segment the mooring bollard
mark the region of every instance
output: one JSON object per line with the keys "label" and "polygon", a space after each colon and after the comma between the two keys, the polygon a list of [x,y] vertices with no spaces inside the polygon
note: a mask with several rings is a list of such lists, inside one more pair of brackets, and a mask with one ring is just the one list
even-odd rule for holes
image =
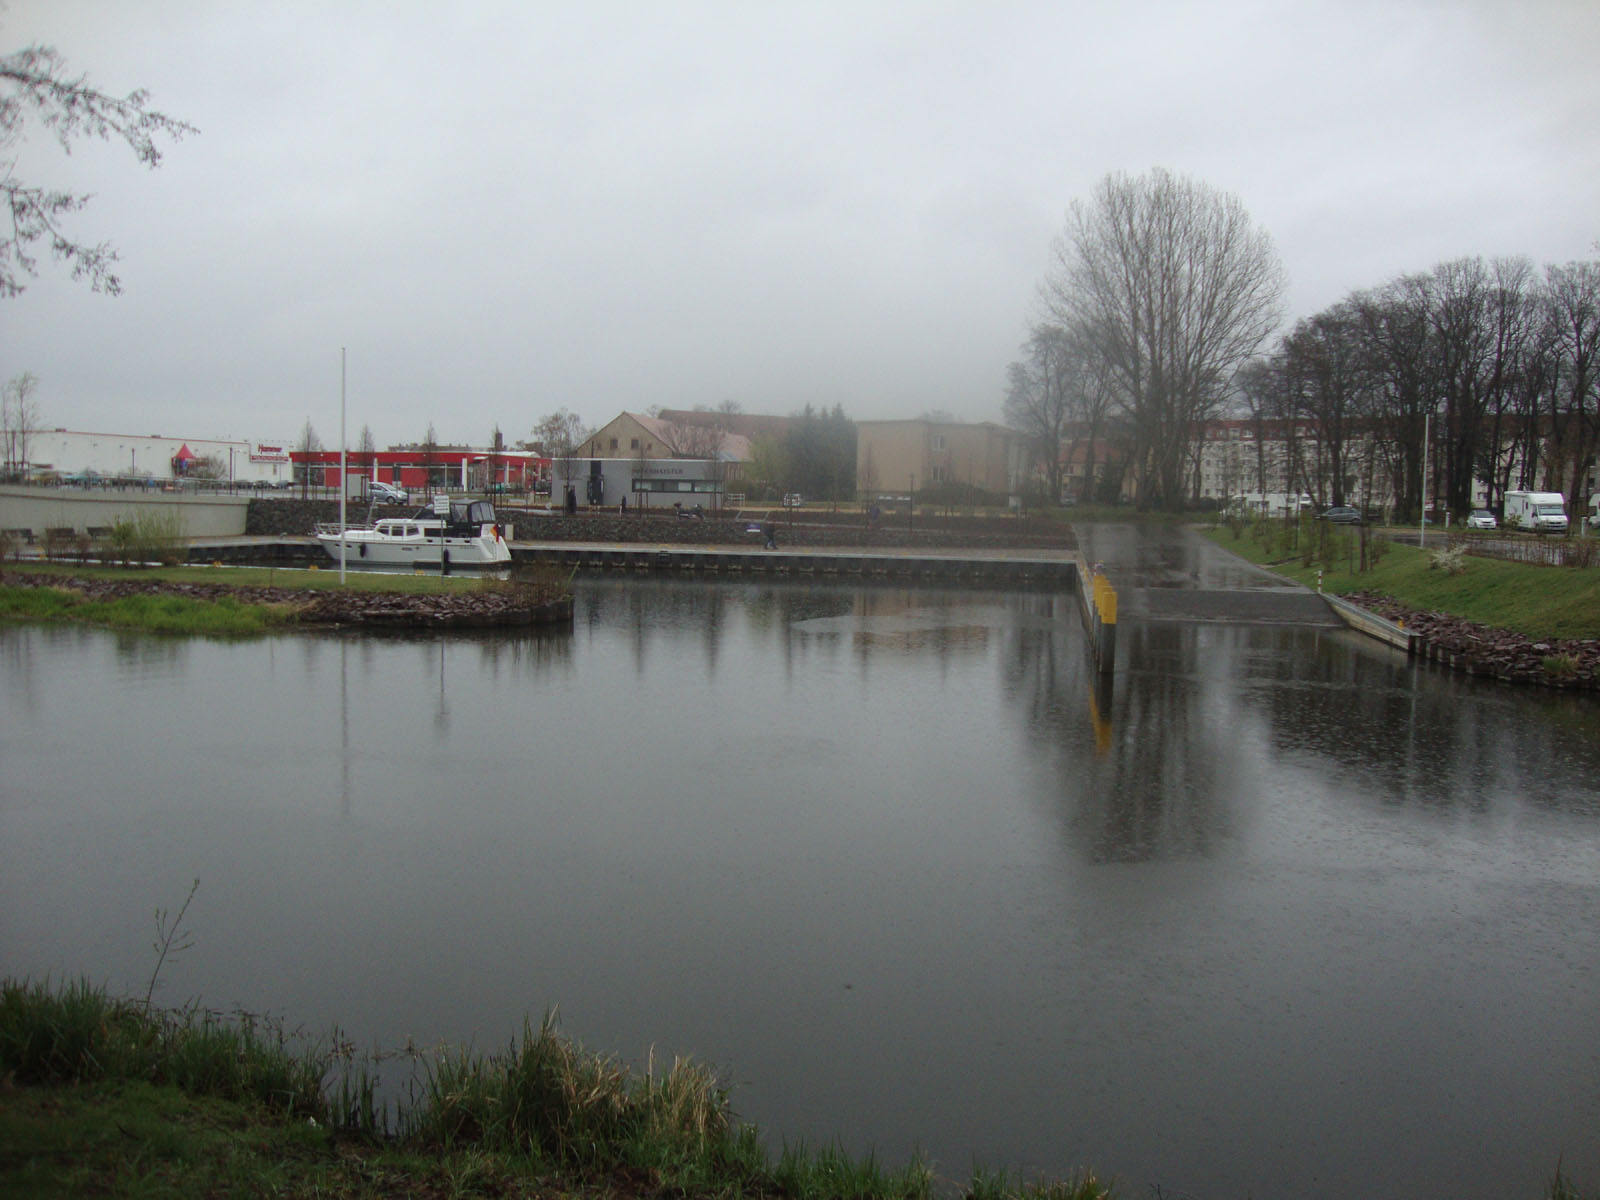
{"label": "mooring bollard", "polygon": [[1112,673],[1114,665],[1118,609],[1116,592],[1104,575],[1097,573],[1095,577],[1096,591],[1097,665],[1101,674],[1108,675]]}

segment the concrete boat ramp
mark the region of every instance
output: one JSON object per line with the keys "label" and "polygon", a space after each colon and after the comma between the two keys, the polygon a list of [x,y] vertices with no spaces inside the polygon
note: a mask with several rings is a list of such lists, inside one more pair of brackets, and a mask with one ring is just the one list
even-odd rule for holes
{"label": "concrete boat ramp", "polygon": [[1337,627],[1343,623],[1324,598],[1311,590],[1297,587],[1266,587],[1257,589],[1206,590],[1166,588],[1135,588],[1122,592],[1121,617],[1128,622],[1157,621],[1257,624],[1291,624],[1305,626]]}

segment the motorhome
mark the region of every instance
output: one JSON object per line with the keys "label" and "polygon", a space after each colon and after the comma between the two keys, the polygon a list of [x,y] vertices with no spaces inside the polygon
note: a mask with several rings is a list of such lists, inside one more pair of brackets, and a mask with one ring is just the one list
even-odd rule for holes
{"label": "motorhome", "polygon": [[1517,528],[1538,533],[1556,532],[1565,533],[1569,527],[1564,498],[1560,493],[1521,491],[1509,491],[1505,494],[1504,523],[1508,528]]}
{"label": "motorhome", "polygon": [[1600,530],[1600,490],[1591,495],[1587,520],[1588,525],[1592,529]]}

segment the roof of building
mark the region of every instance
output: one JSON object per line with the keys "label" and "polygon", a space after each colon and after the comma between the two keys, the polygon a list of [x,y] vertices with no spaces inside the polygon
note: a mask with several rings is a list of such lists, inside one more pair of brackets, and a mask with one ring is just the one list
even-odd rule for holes
{"label": "roof of building", "polygon": [[658,419],[684,425],[719,427],[731,434],[750,439],[758,437],[780,437],[787,433],[793,418],[778,415],[715,411],[699,409],[692,410],[660,409]]}

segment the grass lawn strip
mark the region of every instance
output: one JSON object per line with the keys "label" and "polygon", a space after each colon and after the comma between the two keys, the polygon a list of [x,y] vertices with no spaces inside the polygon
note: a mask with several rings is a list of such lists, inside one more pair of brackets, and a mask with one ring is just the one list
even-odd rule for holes
{"label": "grass lawn strip", "polygon": [[1333,594],[1379,593],[1415,611],[1438,611],[1491,628],[1511,630],[1539,640],[1600,639],[1600,567],[1549,567],[1464,554],[1449,558],[1450,545],[1443,539],[1425,549],[1400,543],[1385,543],[1374,565],[1365,571],[1350,568],[1358,554],[1352,531],[1331,531],[1329,554],[1320,558],[1304,540],[1287,538],[1280,527],[1257,531],[1220,526],[1208,528],[1205,535],[1234,554],[1310,587],[1319,586]]}
{"label": "grass lawn strip", "polygon": [[409,627],[423,626],[519,625],[558,615],[570,601],[569,576],[549,571],[530,572],[515,580],[385,574],[358,576],[342,587],[331,572],[185,567],[137,570],[50,565],[0,572],[0,621],[71,622],[150,632],[210,636],[251,636],[296,626],[358,624]]}

